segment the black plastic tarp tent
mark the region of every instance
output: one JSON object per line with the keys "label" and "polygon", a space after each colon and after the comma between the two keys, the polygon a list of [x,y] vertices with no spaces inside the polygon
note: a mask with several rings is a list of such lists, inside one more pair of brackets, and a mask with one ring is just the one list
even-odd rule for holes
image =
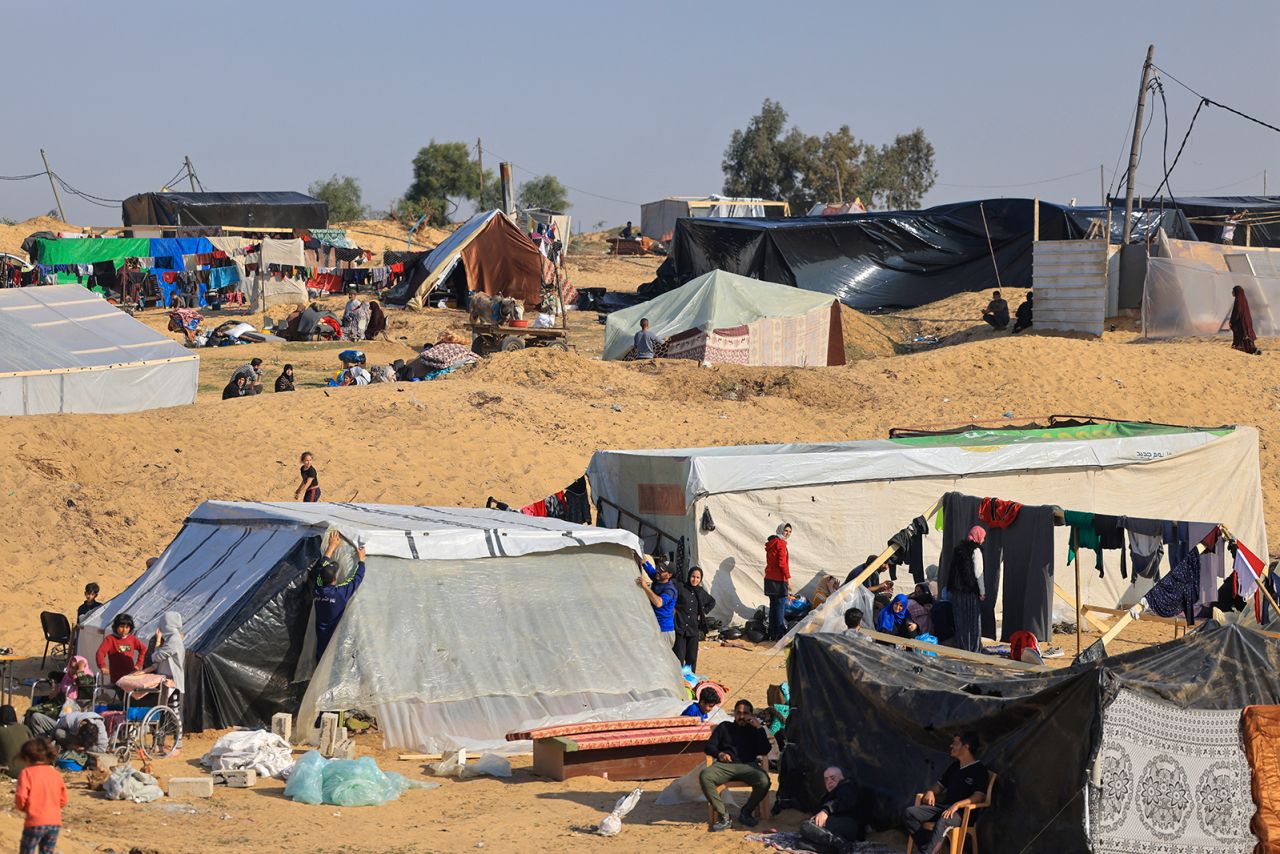
{"label": "black plastic tarp tent", "polygon": [[143,225],[178,226],[229,226],[245,228],[323,228],[327,226],[328,203],[301,193],[289,191],[269,191],[265,192],[151,192],[131,196],[122,203],[122,218],[124,226]]}
{"label": "black plastic tarp tent", "polygon": [[998,775],[992,806],[977,827],[981,850],[1029,854],[1088,850],[1084,792],[1092,759],[1100,744],[1102,710],[1122,687],[1183,708],[1231,710],[1280,702],[1280,643],[1253,630],[1210,623],[1178,640],[1068,669],[1030,673],[922,655],[833,634],[797,635],[787,664],[791,702],[778,803],[812,811],[822,798],[822,770],[833,763],[846,768],[874,800],[873,826],[893,827],[915,794],[935,782],[951,761],[947,749],[953,734],[975,729],[984,743],[980,758]]}
{"label": "black plastic tarp tent", "polygon": [[[1194,239],[1218,243],[1222,242],[1222,229],[1229,217],[1243,214],[1242,224],[1256,218],[1263,221],[1249,226],[1249,245],[1257,247],[1280,247],[1280,196],[1228,196],[1224,197],[1183,197],[1142,199],[1139,208],[1146,211],[1165,210],[1176,210],[1184,214],[1195,234]],[[1235,245],[1245,245],[1244,224],[1236,228],[1233,240]],[[1112,201],[1123,209],[1123,198]],[[1169,237],[1178,236],[1170,232]]]}
{"label": "black plastic tarp tent", "polygon": [[[924,305],[959,293],[1005,285],[1030,287],[1035,202],[1029,199],[993,199],[938,206],[921,211],[879,212],[829,217],[800,217],[780,220],[687,218],[678,220],[667,263],[658,271],[659,281],[641,291],[648,299],[715,269],[834,295],[848,306],[863,310]],[[1094,217],[1105,222],[1106,208],[1071,208],[1040,201],[1040,237],[1042,241],[1084,238]],[[1157,214],[1144,224],[1153,233],[1163,219]]]}

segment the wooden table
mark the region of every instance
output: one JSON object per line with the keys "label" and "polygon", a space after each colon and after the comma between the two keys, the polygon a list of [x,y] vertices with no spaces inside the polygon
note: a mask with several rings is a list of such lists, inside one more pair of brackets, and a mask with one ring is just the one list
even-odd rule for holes
{"label": "wooden table", "polygon": [[606,776],[614,780],[646,780],[678,777],[705,763],[704,747],[712,726],[692,717],[626,721],[600,722],[552,727],[508,734],[507,740],[533,739],[533,772],[557,781],[577,776]]}

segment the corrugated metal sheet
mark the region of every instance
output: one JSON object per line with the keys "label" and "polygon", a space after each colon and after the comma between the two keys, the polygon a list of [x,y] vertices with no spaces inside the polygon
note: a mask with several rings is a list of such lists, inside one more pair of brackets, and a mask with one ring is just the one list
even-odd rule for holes
{"label": "corrugated metal sheet", "polygon": [[1035,295],[1034,328],[1039,330],[1072,331],[1101,336],[1103,330],[1107,307],[1107,242],[1100,240],[1036,241],[1033,251],[1033,290]]}

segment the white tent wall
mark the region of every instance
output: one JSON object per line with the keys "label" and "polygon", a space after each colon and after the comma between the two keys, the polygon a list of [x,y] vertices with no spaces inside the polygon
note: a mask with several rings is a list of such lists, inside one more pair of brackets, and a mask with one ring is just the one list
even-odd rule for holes
{"label": "white tent wall", "polygon": [[411,560],[370,558],[365,580],[315,671],[298,718],[311,723],[322,709],[376,709],[386,746],[432,752],[461,747],[490,750],[505,748],[505,733],[570,720],[617,719],[620,706],[641,717],[676,715],[688,704],[677,661],[658,631],[652,612],[634,584],[636,565],[630,550],[611,545],[544,554],[476,560]]}
{"label": "white tent wall", "polygon": [[0,376],[0,416],[63,413],[125,413],[194,403],[198,383],[198,355],[187,356],[157,363],[92,370],[77,370],[21,376]]}
{"label": "white tent wall", "polygon": [[1154,257],[1148,261],[1142,305],[1142,328],[1145,335],[1151,337],[1186,337],[1230,335],[1224,324],[1233,304],[1232,287],[1241,286],[1249,302],[1255,333],[1263,337],[1280,336],[1280,278],[1211,270],[1196,262]]}
{"label": "white tent wall", "polygon": [[[689,543],[689,562],[699,564],[717,604],[717,616],[747,615],[767,601],[763,594],[764,542],[783,521],[794,525],[790,548],[794,589],[808,589],[823,570],[842,579],[868,554],[882,552],[889,538],[949,491],[1112,515],[1224,523],[1258,553],[1266,550],[1256,429],[1240,426],[1226,434],[1185,433],[1151,438],[1041,443],[969,450],[961,448],[912,448],[887,442],[855,443],[872,449],[861,462],[832,446],[809,453],[784,454],[785,445],[773,453],[733,457],[731,449],[710,449],[710,455],[698,458],[697,451],[597,454],[589,470],[594,495],[615,503]],[[1105,577],[1098,578],[1093,552],[1085,550],[1080,560],[1084,602],[1111,608],[1136,601],[1149,585],[1120,578],[1118,552],[1105,552]],[[1066,564],[1067,528],[1058,528],[1056,580],[1067,591],[1074,587],[1074,570]],[[926,565],[936,563],[942,537],[935,532],[925,540]],[[1005,470],[983,471],[979,466],[996,462],[998,455],[1008,455]],[[739,491],[715,491],[700,484],[742,484]],[[691,490],[683,509],[674,491],[687,484]],[[709,511],[714,531],[702,531],[703,511]],[[606,507],[602,523],[613,525],[615,514]],[[1026,461],[1020,467],[1015,461],[1020,451]],[[932,463],[934,472],[917,474]],[[1106,445],[1111,453],[1088,447]],[[824,471],[833,482],[822,483]]]}

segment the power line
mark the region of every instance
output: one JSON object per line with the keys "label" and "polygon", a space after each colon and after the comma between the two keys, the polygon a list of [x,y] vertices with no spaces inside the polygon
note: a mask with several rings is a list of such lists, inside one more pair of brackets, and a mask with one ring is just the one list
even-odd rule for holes
{"label": "power line", "polygon": [[1280,133],[1280,127],[1269,123],[1221,103],[1200,93],[1171,74],[1153,63],[1152,67],[1156,69],[1202,100],[1202,103],[1207,103],[1235,114],[1247,120]]}
{"label": "power line", "polygon": [[13,181],[19,181],[42,177],[47,173],[43,172],[38,172],[26,175],[14,176],[0,176],[0,180]]}
{"label": "power line", "polygon": [[[565,189],[603,200],[639,207],[641,203],[620,199],[591,192],[561,182]],[[527,168],[507,158],[502,157],[499,153],[491,151],[493,149],[484,149],[489,153],[508,163],[526,173],[534,177],[538,177],[543,174]]]}
{"label": "power line", "polygon": [[992,185],[954,184],[937,182],[937,186],[970,189],[1002,189],[1041,185],[1080,176],[1095,171],[1091,168],[1069,174],[1041,180]]}

